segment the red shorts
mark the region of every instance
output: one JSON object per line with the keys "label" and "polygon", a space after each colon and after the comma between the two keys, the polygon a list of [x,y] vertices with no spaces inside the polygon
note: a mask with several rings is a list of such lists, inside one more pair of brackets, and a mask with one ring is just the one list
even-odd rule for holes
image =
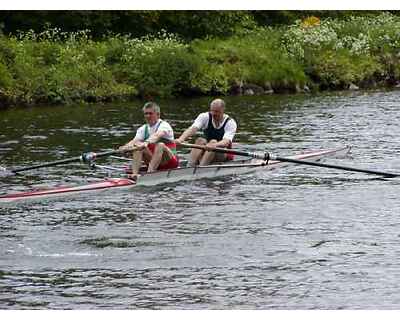
{"label": "red shorts", "polygon": [[177,168],[179,165],[179,160],[177,156],[176,155],[169,160],[164,163],[161,163],[157,169],[158,170],[165,170]]}
{"label": "red shorts", "polygon": [[230,161],[234,160],[234,154],[228,153],[226,154],[226,158],[229,162]]}
{"label": "red shorts", "polygon": [[[227,152],[226,157],[227,161],[231,161],[234,160],[234,154],[228,153]],[[228,149],[231,149],[232,147],[232,142],[231,142],[228,147]]]}
{"label": "red shorts", "polygon": [[[177,156],[175,155],[169,160],[165,162],[161,162],[157,169],[158,170],[165,170],[177,168],[179,165],[179,160]],[[152,154],[153,152],[154,154],[155,144],[149,144],[148,147],[148,148]],[[166,144],[167,147],[172,148],[176,148],[176,145],[173,143],[169,143],[171,144]]]}

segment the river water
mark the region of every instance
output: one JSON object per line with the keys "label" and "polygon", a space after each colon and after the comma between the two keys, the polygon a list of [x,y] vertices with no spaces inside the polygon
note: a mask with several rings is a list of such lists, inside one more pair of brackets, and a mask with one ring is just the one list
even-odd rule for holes
{"label": "river water", "polygon": [[[400,302],[400,218],[399,179],[384,179],[363,174],[305,166],[292,166],[275,171],[143,188],[122,192],[108,192],[20,205],[0,207],[0,309],[398,309]],[[323,160],[336,164],[400,172],[398,149],[400,91],[335,93],[318,95],[281,95],[261,97],[227,97],[227,112],[238,121],[240,129],[236,139],[237,149],[257,151],[269,150],[284,157],[305,150],[351,145],[352,153],[344,158]],[[142,122],[141,101],[121,104],[58,107],[14,108],[0,111],[0,165],[11,167],[68,158],[90,150],[97,151],[110,149],[127,141]],[[0,179],[0,193],[24,190],[42,185],[73,184],[99,177],[99,173],[90,172],[84,165],[69,165],[36,170],[22,175]],[[197,114],[207,110],[208,98],[161,101],[162,117],[170,122],[178,133],[183,131]]]}

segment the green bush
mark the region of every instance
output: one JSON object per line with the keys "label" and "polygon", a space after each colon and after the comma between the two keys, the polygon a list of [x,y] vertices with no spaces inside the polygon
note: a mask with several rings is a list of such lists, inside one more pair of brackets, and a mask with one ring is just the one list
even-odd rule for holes
{"label": "green bush", "polygon": [[200,72],[195,78],[193,85],[200,87],[200,89],[206,92],[215,91],[222,93],[226,93],[230,86],[240,84],[254,84],[264,87],[271,85],[277,89],[284,87],[288,89],[294,88],[296,84],[304,84],[306,81],[306,77],[300,65],[291,57],[285,52],[280,44],[280,31],[269,29],[261,29],[225,40],[218,39],[197,41],[193,43],[191,47],[195,55],[201,58],[206,67],[202,66]]}
{"label": "green bush", "polygon": [[0,60],[0,90],[7,90],[11,88],[13,86],[14,82],[12,76],[9,71],[6,65]]}
{"label": "green bush", "polygon": [[[186,45],[180,40],[172,35],[162,33],[155,37],[147,37],[139,39],[123,39],[124,49],[122,49],[117,45],[113,46],[115,47],[113,60],[120,65],[116,68],[119,72],[120,77],[127,79],[128,83],[138,88],[141,95],[146,96],[151,96],[155,95],[165,97],[174,95],[186,89],[190,83],[190,79],[198,67],[197,62],[188,51]],[[121,58],[118,57],[122,54]]]}
{"label": "green bush", "polygon": [[48,86],[49,98],[56,101],[87,100],[103,100],[108,97],[134,95],[137,93],[134,87],[124,84],[119,84],[106,64],[104,55],[105,51],[105,47],[101,45],[80,43],[78,45],[62,47],[59,53],[59,63],[51,68],[51,72],[48,73]]}
{"label": "green bush", "polygon": [[138,38],[116,35],[100,40],[91,39],[87,30],[76,32],[63,32],[56,28],[37,33],[30,31],[7,37],[0,34],[0,85],[1,101],[11,101],[21,103],[49,102],[62,103],[73,101],[93,101],[129,98],[139,95],[143,97],[166,97],[185,94],[228,94],[237,88],[255,85],[265,89],[272,87],[276,92],[296,90],[304,85],[314,88],[329,89],[347,88],[351,83],[362,85],[370,83],[397,83],[400,79],[400,16],[386,13],[372,17],[355,16],[344,19],[322,19],[311,17],[286,27],[255,28],[246,15],[215,15],[220,18],[240,19],[240,27],[229,30],[235,36],[219,38],[215,37],[192,41],[188,43],[174,35],[163,31],[155,35]]}
{"label": "green bush", "polygon": [[323,88],[337,88],[341,89],[346,88],[352,83],[359,83],[362,81],[366,81],[372,78],[375,74],[379,74],[383,71],[382,67],[374,57],[368,56],[361,57],[352,55],[348,50],[343,49],[336,51],[327,51],[321,52],[321,54],[315,57],[314,64],[310,76],[314,78]]}
{"label": "green bush", "polygon": [[118,82],[114,76],[113,71],[107,64],[105,56],[108,48],[105,42],[94,42],[87,36],[86,32],[72,33],[62,33],[58,29],[37,34],[33,32],[28,32],[17,37],[5,38],[0,39],[0,57],[8,67],[7,73],[2,69],[2,82],[7,83],[10,88],[9,94],[15,96],[17,101],[24,103],[47,102],[63,103],[75,100],[86,101],[96,101],[133,96],[137,95],[137,91],[132,85]]}

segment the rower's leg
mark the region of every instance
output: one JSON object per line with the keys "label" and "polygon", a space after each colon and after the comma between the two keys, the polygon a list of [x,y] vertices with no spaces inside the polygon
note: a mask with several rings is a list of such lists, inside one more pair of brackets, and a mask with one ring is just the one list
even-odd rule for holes
{"label": "rower's leg", "polygon": [[[202,157],[204,153],[204,151],[199,149],[196,149],[192,148],[191,150],[190,157],[190,161],[189,165],[191,166],[195,166],[199,164],[200,160]],[[203,138],[200,137],[195,140],[195,144],[200,145],[205,145],[207,144],[207,140]]]}
{"label": "rower's leg", "polygon": [[148,172],[153,172],[157,170],[159,166],[162,161],[164,162],[168,161],[174,157],[174,155],[170,149],[163,143],[157,143],[155,147],[154,152],[148,167]]}
{"label": "rower's leg", "polygon": [[146,147],[143,151],[143,162],[148,166],[152,158],[152,152],[147,148]]}
{"label": "rower's leg", "polygon": [[138,150],[133,152],[132,169],[132,176],[137,175],[141,166],[143,157],[143,150]]}
{"label": "rower's leg", "polygon": [[[201,166],[208,165],[214,161],[215,159],[216,153],[214,152],[206,151],[200,161],[200,164]],[[212,144],[217,143],[217,140],[210,140],[209,143]]]}

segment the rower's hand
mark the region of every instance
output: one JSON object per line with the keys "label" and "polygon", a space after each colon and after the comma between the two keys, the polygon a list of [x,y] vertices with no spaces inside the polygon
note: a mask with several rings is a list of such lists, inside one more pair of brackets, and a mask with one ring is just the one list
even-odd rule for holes
{"label": "rower's hand", "polygon": [[176,145],[180,145],[180,144],[184,143],[184,140],[180,138],[175,139],[174,141]]}
{"label": "rower's hand", "polygon": [[208,142],[206,145],[206,147],[211,148],[217,148],[218,147],[216,142]]}
{"label": "rower's hand", "polygon": [[148,147],[149,143],[147,142],[139,142],[135,143],[134,147],[139,150],[143,150]]}
{"label": "rower's hand", "polygon": [[127,151],[128,147],[127,145],[122,145],[124,146],[120,146],[118,149],[118,151],[125,152]]}
{"label": "rower's hand", "polygon": [[135,144],[127,143],[129,144],[126,144],[122,146],[121,146],[117,149],[122,152],[127,152],[132,151],[133,148],[135,148]]}

